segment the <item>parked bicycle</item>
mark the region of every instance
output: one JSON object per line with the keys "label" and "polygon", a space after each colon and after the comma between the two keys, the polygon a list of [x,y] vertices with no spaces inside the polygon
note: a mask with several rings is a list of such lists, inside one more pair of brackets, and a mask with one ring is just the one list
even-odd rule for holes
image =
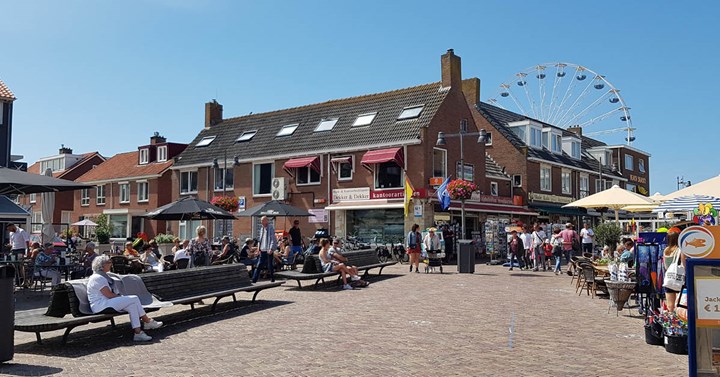
{"label": "parked bicycle", "polygon": [[392,256],[390,251],[392,247],[391,243],[389,248],[384,241],[379,243],[375,237],[376,250],[378,257],[379,261],[383,263],[388,261]]}
{"label": "parked bicycle", "polygon": [[409,257],[404,246],[403,239],[399,238],[397,243],[393,244],[392,249],[392,255],[393,259],[401,264],[408,262]]}

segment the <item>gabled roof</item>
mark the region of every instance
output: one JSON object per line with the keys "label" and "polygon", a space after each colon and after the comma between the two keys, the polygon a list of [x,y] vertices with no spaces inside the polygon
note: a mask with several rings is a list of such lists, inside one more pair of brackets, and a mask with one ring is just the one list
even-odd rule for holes
{"label": "gabled roof", "polygon": [[[488,120],[494,127],[506,139],[518,150],[527,147],[527,157],[543,160],[552,163],[575,167],[586,170],[598,172],[600,168],[600,163],[589,154],[585,152],[585,145],[581,145],[582,152],[580,160],[573,158],[564,152],[561,154],[554,153],[544,148],[540,149],[532,148],[528,146],[509,128],[507,123],[530,120],[544,126],[561,130],[564,136],[577,136],[576,134],[566,130],[523,115],[506,110],[480,101],[475,107],[484,118]],[[603,166],[603,174],[622,177],[621,174]],[[582,137],[583,141],[586,139],[595,141],[604,145],[604,143],[586,137]]]}
{"label": "gabled roof", "polygon": [[10,89],[0,80],[0,100],[3,100],[14,101],[16,98]]}
{"label": "gabled roof", "polygon": [[[82,154],[82,158],[74,164],[69,168],[62,171],[54,172],[51,175],[56,178],[61,178],[71,171],[92,158],[97,155],[104,160],[106,159],[96,151],[97,152],[90,152]],[[43,175],[45,173],[40,170],[41,163],[38,161],[33,164],[26,169],[28,173]]]}
{"label": "gabled roof", "polygon": [[485,154],[486,166],[486,177],[490,178],[501,179],[506,179],[504,180],[510,179],[510,176],[504,172],[504,168],[499,165],[488,153]]}
{"label": "gabled roof", "polygon": [[120,153],[110,158],[95,168],[90,170],[78,178],[75,182],[92,182],[141,177],[159,176],[174,164],[172,160],[160,163],[156,162],[142,165],[138,165],[139,159],[139,151]]}
{"label": "gabled roof", "polygon": [[[375,147],[401,145],[418,142],[421,128],[428,126],[449,91],[438,82],[394,91],[335,100],[299,107],[226,119],[208,129],[203,129],[178,158],[176,166],[208,164],[215,158],[222,157],[226,150],[228,158],[236,156],[242,161],[291,156],[315,155],[324,152],[358,150]],[[418,118],[397,121],[402,109],[415,105],[425,105]],[[356,127],[352,126],[359,114],[378,112],[371,125]],[[337,122],[330,131],[314,132],[321,119],[338,118]],[[282,127],[291,124],[299,124],[291,136],[275,136]],[[245,131],[258,131],[249,141],[235,142]],[[195,147],[200,140],[210,136],[217,137],[206,147]]]}

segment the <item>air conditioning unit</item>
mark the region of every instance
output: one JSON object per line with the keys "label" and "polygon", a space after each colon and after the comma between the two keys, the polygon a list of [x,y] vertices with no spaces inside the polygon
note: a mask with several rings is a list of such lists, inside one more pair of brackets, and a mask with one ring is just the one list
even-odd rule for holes
{"label": "air conditioning unit", "polygon": [[522,187],[522,176],[520,175],[513,175],[512,178],[512,183],[513,187]]}
{"label": "air conditioning unit", "polygon": [[274,200],[286,200],[286,183],[284,177],[278,177],[272,179],[271,186],[271,195]]}

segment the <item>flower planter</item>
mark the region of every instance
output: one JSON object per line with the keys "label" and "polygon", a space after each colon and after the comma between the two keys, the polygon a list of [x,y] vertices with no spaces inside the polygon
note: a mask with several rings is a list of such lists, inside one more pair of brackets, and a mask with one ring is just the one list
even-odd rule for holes
{"label": "flower planter", "polygon": [[664,346],[664,340],[662,332],[662,326],[654,322],[649,324],[644,325],[645,331],[645,340],[647,344],[653,345]]}
{"label": "flower planter", "polygon": [[627,282],[607,281],[606,283],[611,302],[612,302],[617,309],[617,311],[621,311],[624,307],[635,288],[636,284],[635,282]]}
{"label": "flower planter", "polygon": [[687,355],[688,353],[688,337],[685,335],[681,336],[673,335],[665,335],[664,338],[665,350],[670,353],[676,354]]}

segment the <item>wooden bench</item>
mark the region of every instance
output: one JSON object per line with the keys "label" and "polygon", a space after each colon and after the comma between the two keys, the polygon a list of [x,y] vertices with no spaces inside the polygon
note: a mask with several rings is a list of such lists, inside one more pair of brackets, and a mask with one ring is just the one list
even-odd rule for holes
{"label": "wooden bench", "polygon": [[[276,272],[275,276],[289,280],[293,280],[297,281],[299,288],[302,288],[301,281],[306,280],[315,280],[314,288],[322,281],[324,284],[324,278],[332,276],[338,276],[338,283],[342,275],[336,272],[323,272],[321,261],[318,255],[310,255],[305,257],[305,259],[302,270],[296,270]],[[380,269],[377,275],[380,275],[385,267],[398,263],[393,261],[387,262],[380,262],[376,251],[371,249],[366,250],[348,251],[342,254],[348,259],[346,264],[352,266],[356,266],[358,270],[364,272],[363,279],[369,275],[369,270],[376,268]]]}

